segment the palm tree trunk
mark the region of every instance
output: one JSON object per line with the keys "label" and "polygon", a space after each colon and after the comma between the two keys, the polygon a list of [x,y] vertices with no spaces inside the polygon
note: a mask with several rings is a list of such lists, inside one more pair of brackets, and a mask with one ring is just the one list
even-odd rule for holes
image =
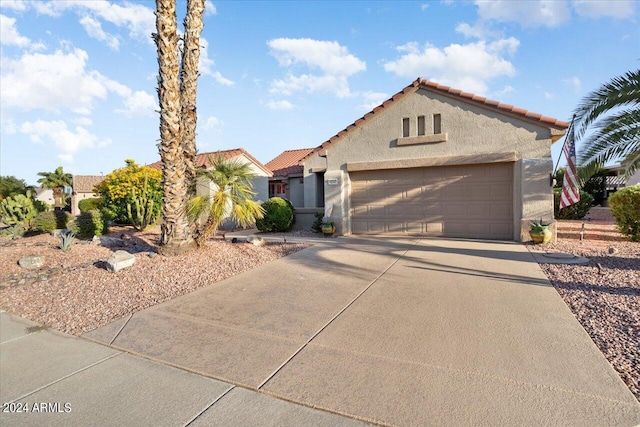
{"label": "palm tree trunk", "polygon": [[186,169],[186,177],[188,185],[188,196],[195,196],[196,172],[195,166],[196,146],[196,126],[197,122],[196,103],[196,98],[198,71],[200,52],[200,37],[203,27],[203,17],[205,6],[205,0],[188,0],[187,7],[187,12],[184,22],[185,31],[182,58],[181,85],[180,89],[182,121],[182,140]]}
{"label": "palm tree trunk", "polygon": [[160,244],[165,247],[162,253],[171,254],[180,253],[192,246],[193,240],[189,232],[189,226],[184,206],[187,190],[184,159],[182,146],[179,71],[178,44],[176,17],[175,0],[156,0],[156,24],[157,32],[154,36],[157,47],[159,68],[158,85],[158,90],[160,109],[160,132],[161,140],[158,146],[162,164],[163,174],[163,199],[161,235]]}

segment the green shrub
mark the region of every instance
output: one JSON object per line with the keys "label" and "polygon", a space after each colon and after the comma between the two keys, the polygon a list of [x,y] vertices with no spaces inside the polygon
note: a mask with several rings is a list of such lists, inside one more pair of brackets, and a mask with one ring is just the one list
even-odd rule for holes
{"label": "green shrub", "polygon": [[11,226],[16,225],[20,226],[26,230],[30,229],[31,220],[38,214],[37,210],[31,197],[31,193],[28,191],[26,196],[21,194],[6,198],[0,202],[0,217],[5,225]]}
{"label": "green shrub", "polygon": [[554,189],[554,217],[557,219],[573,220],[582,219],[589,211],[593,203],[594,198],[590,194],[580,190],[580,200],[579,202],[568,207],[566,207],[560,210],[559,208],[562,189]]}
{"label": "green shrub", "polygon": [[56,229],[64,229],[67,227],[67,223],[73,218],[68,212],[60,210],[55,211],[47,211],[39,213],[31,222],[32,228],[42,232],[50,232]]}
{"label": "green shrub", "polygon": [[78,203],[78,207],[81,212],[87,212],[90,210],[96,209],[100,209],[101,198],[89,198],[81,200]]}
{"label": "green shrub", "polygon": [[640,185],[633,185],[635,186],[625,187],[610,195],[608,199],[611,213],[615,219],[617,225],[621,233],[630,237],[631,241],[640,241]]}
{"label": "green shrub", "polygon": [[315,233],[320,233],[322,229],[324,215],[320,212],[316,212],[315,215],[315,219],[312,225],[312,231],[317,232]]}
{"label": "green shrub", "polygon": [[272,197],[263,203],[262,206],[265,212],[263,218],[256,220],[256,227],[263,232],[280,232],[289,231],[292,227],[295,220],[293,207],[289,201],[279,197]]}
{"label": "green shrub", "polygon": [[77,225],[77,230],[70,229],[83,238],[90,238],[94,236],[100,236],[106,232],[106,223],[103,219],[101,212],[95,209],[87,212],[84,212],[79,215],[76,221]]}

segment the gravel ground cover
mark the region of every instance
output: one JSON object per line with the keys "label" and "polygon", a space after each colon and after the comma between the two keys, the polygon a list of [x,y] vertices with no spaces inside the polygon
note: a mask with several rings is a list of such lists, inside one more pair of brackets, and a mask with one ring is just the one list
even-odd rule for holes
{"label": "gravel ground cover", "polygon": [[[181,256],[172,257],[156,256],[158,229],[138,234],[129,228],[117,227],[111,230],[110,236],[121,238],[122,245],[110,248],[76,240],[69,251],[62,251],[57,247],[58,239],[48,235],[38,235],[15,240],[0,237],[0,308],[65,333],[80,335],[129,314],[160,303],[303,249],[307,244],[269,242],[260,247],[245,243],[235,244],[218,239],[210,241],[207,247]],[[104,269],[104,262],[118,248],[135,254],[136,260],[133,266],[113,274]],[[46,260],[40,269],[26,270],[17,265],[18,258],[30,255],[41,255]]]}
{"label": "gravel ground cover", "polygon": [[[541,246],[535,246],[536,250],[569,253],[589,258],[590,262],[584,265],[540,264],[543,270],[558,292],[595,343],[640,402],[640,243],[631,242],[619,233],[606,208],[593,208],[584,221],[558,221],[558,242]],[[579,239],[583,230],[583,240]]]}

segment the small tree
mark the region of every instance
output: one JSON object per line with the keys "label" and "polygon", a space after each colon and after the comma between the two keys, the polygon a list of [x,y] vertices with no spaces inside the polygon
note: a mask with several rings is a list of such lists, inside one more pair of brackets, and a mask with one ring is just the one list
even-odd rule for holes
{"label": "small tree", "polygon": [[19,179],[13,176],[0,176],[0,201],[6,198],[19,194],[26,194],[27,190],[31,189],[24,180]]}
{"label": "small tree", "polygon": [[130,223],[127,205],[135,205],[134,196],[143,193],[152,201],[153,218],[157,217],[160,211],[162,202],[162,172],[153,168],[137,165],[134,160],[126,159],[126,167],[115,170],[106,176],[104,180],[94,188],[94,192],[102,197],[101,209],[107,217],[119,223]]}
{"label": "small tree", "polygon": [[229,160],[223,160],[221,156],[216,157],[210,156],[209,160],[213,168],[198,171],[199,176],[206,178],[207,182],[211,182],[215,187],[212,194],[194,196],[188,203],[188,216],[191,222],[197,223],[195,242],[200,246],[212,235],[216,232],[220,224],[229,218],[242,226],[250,225],[263,216],[263,211],[259,203],[252,199],[257,195],[253,190],[252,179],[255,175],[251,170],[249,164],[244,163],[237,159]]}
{"label": "small tree", "polygon": [[609,198],[609,203],[611,212],[621,233],[630,237],[631,241],[640,241],[640,185],[633,185],[635,186],[625,187],[612,194]]}
{"label": "small tree", "polygon": [[63,167],[59,166],[53,173],[49,172],[40,172],[37,174],[43,178],[37,179],[43,188],[52,189],[54,197],[54,204],[56,208],[64,207],[67,203],[68,196],[63,193],[64,187],[72,187],[72,175],[63,171]]}

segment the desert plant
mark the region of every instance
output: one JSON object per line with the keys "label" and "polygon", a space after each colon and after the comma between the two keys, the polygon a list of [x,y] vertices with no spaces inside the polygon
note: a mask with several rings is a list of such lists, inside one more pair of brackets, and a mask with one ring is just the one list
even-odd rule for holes
{"label": "desert plant", "polygon": [[100,209],[101,204],[102,200],[101,198],[95,198],[91,198],[83,199],[78,202],[78,207],[81,212],[86,212],[93,209]]}
{"label": "desert plant", "polygon": [[97,210],[90,210],[79,215],[76,221],[77,225],[77,232],[80,238],[90,238],[94,236],[100,236],[106,232],[106,224],[103,219],[101,212]]}
{"label": "desert plant", "polygon": [[315,215],[315,219],[312,225],[312,231],[317,232],[315,233],[320,233],[322,228],[324,215],[320,212],[316,212]]}
{"label": "desert plant", "polygon": [[67,251],[69,249],[75,238],[75,233],[69,230],[65,230],[60,233],[60,241],[59,248],[63,250],[63,251]]}
{"label": "desert plant", "polygon": [[7,237],[16,238],[25,234],[25,228],[20,225],[13,225],[15,226],[8,227],[0,231],[0,236]]}
{"label": "desert plant", "polygon": [[129,220],[127,208],[127,204],[133,204],[131,197],[134,191],[138,194],[142,193],[145,186],[147,186],[148,198],[152,199],[159,212],[162,202],[163,193],[162,190],[162,173],[160,170],[144,166],[137,165],[134,160],[128,159],[125,160],[126,166],[115,170],[108,174],[102,182],[95,187],[95,193],[100,195],[102,200],[99,208],[107,218],[117,223],[128,223]]}
{"label": "desert plant", "polygon": [[7,197],[11,197],[18,194],[26,194],[27,190],[32,189],[23,179],[19,179],[13,176],[0,176],[0,201]]}
{"label": "desert plant", "polygon": [[561,194],[562,189],[554,189],[554,217],[557,219],[573,220],[582,219],[589,211],[593,203],[594,198],[590,194],[580,190],[580,201],[577,203],[559,210]]}
{"label": "desert plant", "polygon": [[272,197],[263,203],[262,207],[264,210],[264,217],[256,221],[256,227],[263,232],[283,232],[288,231],[292,228],[294,221],[294,213],[293,209],[288,201],[279,197]]}
{"label": "desert plant", "polygon": [[16,225],[20,225],[27,231],[30,227],[30,222],[38,213],[31,197],[31,193],[28,191],[26,195],[19,194],[5,199],[0,202],[0,216],[4,224],[11,226]]}
{"label": "desert plant", "polygon": [[530,230],[534,232],[541,232],[548,228],[550,224],[549,223],[545,223],[541,218],[540,220],[536,220],[530,221]]}
{"label": "desert plant", "polygon": [[610,195],[608,199],[611,213],[615,219],[617,225],[621,233],[630,237],[631,241],[640,241],[640,185],[625,187]]}
{"label": "desert plant", "polygon": [[225,160],[220,156],[216,157],[210,156],[209,160],[212,165],[211,169],[201,170],[197,173],[206,179],[207,185],[206,191],[209,193],[209,182],[213,183],[214,187],[213,193],[193,197],[188,204],[188,217],[192,223],[199,224],[195,234],[196,243],[200,245],[208,239],[217,229],[220,224],[227,219],[231,219],[241,226],[250,225],[263,216],[263,210],[259,203],[254,200],[255,194],[252,189],[253,185],[251,180],[255,175],[248,164],[236,159]]}
{"label": "desert plant", "polygon": [[67,223],[73,218],[68,212],[60,210],[55,211],[47,211],[38,213],[31,223],[33,229],[43,232],[50,232],[56,229],[64,229],[67,227]]}
{"label": "desert plant", "polygon": [[131,194],[127,203],[127,211],[128,219],[136,230],[144,230],[149,226],[155,223],[160,210],[160,206],[151,196],[148,184],[148,178],[145,176],[144,184],[142,190],[138,191],[135,187],[131,189]]}

